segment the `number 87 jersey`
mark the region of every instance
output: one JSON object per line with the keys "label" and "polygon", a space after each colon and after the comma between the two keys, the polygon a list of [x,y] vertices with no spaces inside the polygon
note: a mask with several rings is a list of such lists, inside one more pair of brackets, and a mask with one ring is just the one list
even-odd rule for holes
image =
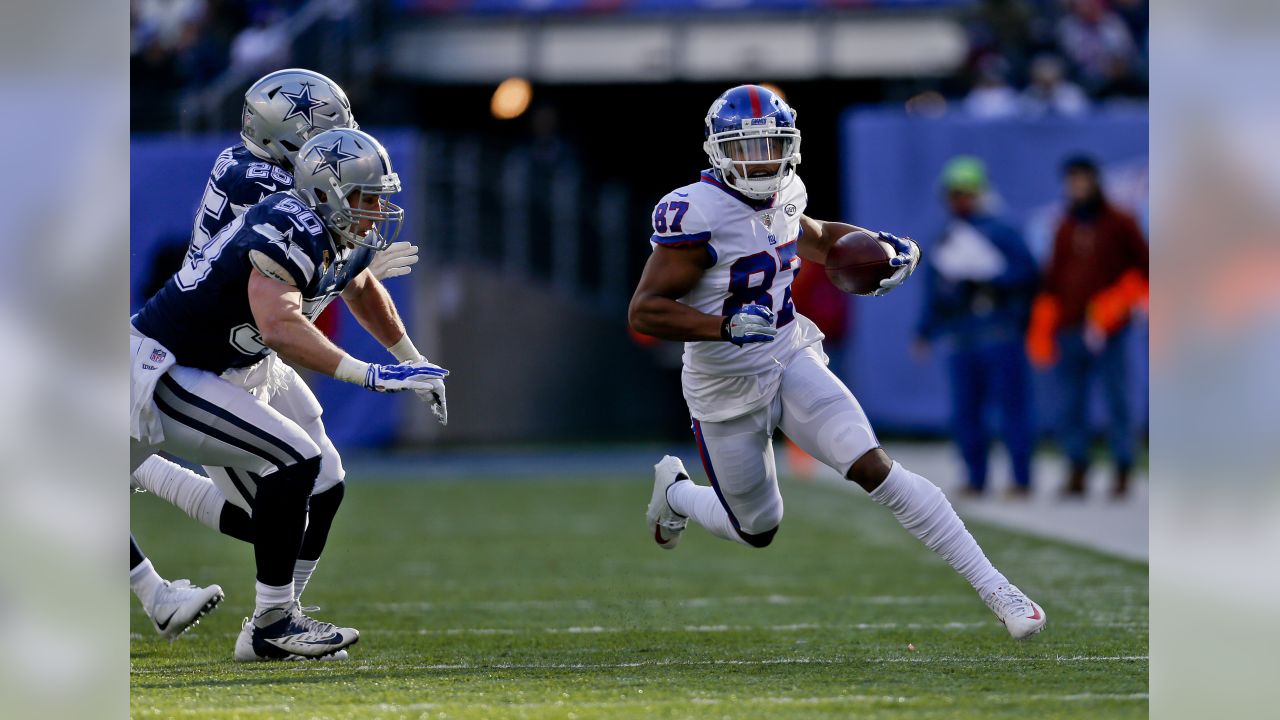
{"label": "number 87 jersey", "polygon": [[670,192],[653,208],[651,245],[670,247],[705,247],[713,263],[693,290],[678,301],[702,312],[715,315],[728,315],[750,302],[766,306],[774,311],[779,332],[773,342],[738,346],[725,342],[686,342],[683,363],[689,371],[718,376],[744,376],[765,372],[786,361],[796,350],[822,340],[822,335],[812,323],[795,312],[790,287],[801,262],[797,254],[801,214],[806,210],[807,190],[797,175],[769,200],[755,200],[735,191],[709,170],[703,172],[699,181]]}

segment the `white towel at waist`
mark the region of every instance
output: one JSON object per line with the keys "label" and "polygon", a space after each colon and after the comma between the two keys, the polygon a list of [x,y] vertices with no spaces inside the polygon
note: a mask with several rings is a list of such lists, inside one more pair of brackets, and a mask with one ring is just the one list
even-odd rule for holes
{"label": "white towel at waist", "polygon": [[132,438],[148,445],[159,444],[164,438],[163,430],[153,398],[154,390],[161,377],[176,363],[172,353],[157,341],[141,334],[130,325],[130,348],[132,359],[130,394],[130,434]]}

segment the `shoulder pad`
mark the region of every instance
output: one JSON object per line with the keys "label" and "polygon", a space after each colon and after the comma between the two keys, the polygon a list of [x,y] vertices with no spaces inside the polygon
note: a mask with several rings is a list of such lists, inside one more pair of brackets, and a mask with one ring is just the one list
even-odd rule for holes
{"label": "shoulder pad", "polygon": [[706,196],[699,193],[696,184],[680,188],[669,193],[654,207],[651,217],[653,233],[651,240],[654,244],[670,247],[689,246],[705,244],[710,240],[712,227],[709,221],[710,208],[706,206]]}

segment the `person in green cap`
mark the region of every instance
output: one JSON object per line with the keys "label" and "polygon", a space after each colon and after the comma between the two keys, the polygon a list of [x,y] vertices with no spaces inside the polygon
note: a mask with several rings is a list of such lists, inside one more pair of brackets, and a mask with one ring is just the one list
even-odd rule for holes
{"label": "person in green cap", "polygon": [[944,166],[941,179],[950,218],[931,250],[924,254],[925,300],[915,343],[917,354],[926,354],[935,342],[945,347],[949,379],[954,437],[967,468],[966,495],[979,496],[985,491],[991,435],[987,422],[988,410],[995,408],[1003,441],[1011,458],[1014,485],[1010,488],[1011,497],[1026,497],[1030,492],[1032,454],[1035,430],[1031,404],[1030,373],[1023,342],[1038,281],[1038,268],[1018,230],[987,211],[988,183],[985,165],[975,156],[956,156]]}

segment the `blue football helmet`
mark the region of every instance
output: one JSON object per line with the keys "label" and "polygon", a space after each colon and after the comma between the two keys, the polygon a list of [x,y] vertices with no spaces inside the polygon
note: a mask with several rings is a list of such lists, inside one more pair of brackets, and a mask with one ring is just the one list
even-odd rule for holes
{"label": "blue football helmet", "polygon": [[778,192],[794,177],[794,168],[801,162],[800,147],[800,132],[796,126],[797,113],[785,101],[772,91],[758,85],[742,85],[730,89],[717,98],[711,106],[705,119],[705,135],[704,150],[723,181],[746,196],[756,199],[766,199]]}

